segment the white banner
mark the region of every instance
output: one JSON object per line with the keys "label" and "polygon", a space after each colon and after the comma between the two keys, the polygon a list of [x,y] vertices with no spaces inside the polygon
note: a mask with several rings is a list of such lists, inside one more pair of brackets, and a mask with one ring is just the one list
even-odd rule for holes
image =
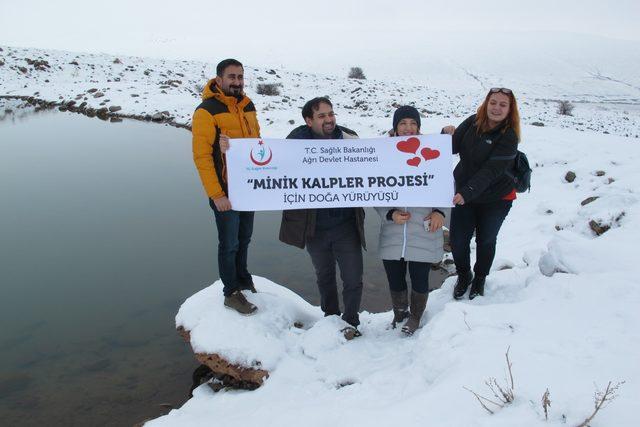
{"label": "white banner", "polygon": [[451,135],[434,134],[408,137],[326,140],[262,139],[231,139],[231,149],[226,153],[229,197],[234,210],[243,211],[280,210],[310,208],[392,206],[404,207],[450,207],[454,192]]}

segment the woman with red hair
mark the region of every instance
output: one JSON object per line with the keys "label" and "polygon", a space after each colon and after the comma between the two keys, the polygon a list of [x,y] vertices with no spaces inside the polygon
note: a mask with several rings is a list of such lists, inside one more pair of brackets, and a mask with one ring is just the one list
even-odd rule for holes
{"label": "woman with red hair", "polygon": [[[513,179],[505,173],[513,168],[520,136],[520,119],[515,97],[512,91],[506,88],[491,88],[477,113],[467,118],[456,130],[453,136],[453,154],[460,154],[460,160],[454,171],[455,185],[454,207],[451,214],[450,241],[454,260],[458,276],[453,295],[456,300],[462,298],[471,284],[469,299],[484,295],[485,278],[489,273],[495,254],[497,236],[501,226],[509,211],[516,196]],[[470,242],[475,231],[476,237],[476,260],[472,274],[470,259]]]}

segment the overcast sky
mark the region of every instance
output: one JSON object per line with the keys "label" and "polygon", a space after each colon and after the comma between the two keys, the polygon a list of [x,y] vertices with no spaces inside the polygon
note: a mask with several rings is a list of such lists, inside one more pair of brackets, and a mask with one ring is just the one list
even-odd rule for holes
{"label": "overcast sky", "polygon": [[239,1],[187,0],[170,2],[162,0],[146,1],[112,0],[98,3],[85,0],[0,0],[0,45],[50,48],[87,52],[99,52],[185,59],[197,59],[215,62],[223,57],[236,56],[250,63],[274,66],[279,64],[307,69],[332,53],[332,58],[366,52],[381,59],[391,53],[421,43],[439,44],[442,40],[465,37],[472,43],[478,40],[467,32],[483,33],[487,36],[482,43],[499,49],[502,36],[498,32],[566,32],[640,41],[640,0],[622,0],[614,2],[587,0],[578,1],[542,0],[523,2],[511,0],[462,1],[452,0],[385,0],[257,1],[251,0]]}

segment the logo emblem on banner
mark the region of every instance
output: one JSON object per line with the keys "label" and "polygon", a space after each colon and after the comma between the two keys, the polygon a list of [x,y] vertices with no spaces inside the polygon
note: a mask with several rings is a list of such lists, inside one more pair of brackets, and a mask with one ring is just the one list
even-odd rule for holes
{"label": "logo emblem on banner", "polygon": [[[410,166],[416,167],[419,166],[423,157],[425,161],[434,159],[440,157],[440,151],[431,149],[428,147],[424,147],[420,152],[422,158],[417,156],[407,160],[406,163]],[[396,145],[396,148],[401,152],[415,155],[420,147],[421,141],[417,138],[413,137],[406,140],[399,141]]]}
{"label": "logo emblem on banner", "polygon": [[263,140],[259,140],[258,145],[252,148],[250,154],[250,158],[253,163],[258,166],[264,166],[270,163],[272,159],[272,153],[271,149],[264,144]]}

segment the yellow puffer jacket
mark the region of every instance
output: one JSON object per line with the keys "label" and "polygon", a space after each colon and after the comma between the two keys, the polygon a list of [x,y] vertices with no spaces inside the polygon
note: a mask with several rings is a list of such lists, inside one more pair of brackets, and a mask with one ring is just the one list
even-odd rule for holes
{"label": "yellow puffer jacket", "polygon": [[203,101],[195,110],[192,121],[192,141],[194,161],[206,193],[208,197],[214,199],[226,196],[227,192],[226,177],[226,162],[225,155],[221,153],[219,143],[219,134],[224,134],[232,138],[256,138],[261,135],[254,104],[245,94],[239,101],[236,97],[226,95],[220,90],[213,79],[208,82],[203,91],[202,97]]}

